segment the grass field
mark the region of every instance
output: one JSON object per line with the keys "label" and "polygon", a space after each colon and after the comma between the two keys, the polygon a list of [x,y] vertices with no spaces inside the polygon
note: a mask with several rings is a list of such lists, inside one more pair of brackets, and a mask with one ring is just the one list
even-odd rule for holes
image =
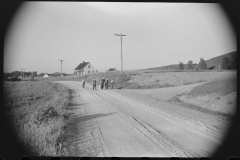
{"label": "grass field", "polygon": [[[237,78],[235,77],[229,77],[231,78],[222,79],[213,81],[197,86],[194,88],[188,93],[179,97],[179,101],[180,100],[186,104],[189,104],[189,106],[194,106],[197,108],[208,110],[212,111],[213,113],[216,112],[216,114],[220,114],[220,113],[225,116],[235,115],[236,113],[237,97]],[[202,106],[200,107],[196,107],[197,106]]]}
{"label": "grass field", "polygon": [[14,130],[16,134],[19,138],[22,144],[29,146],[32,150],[32,155],[52,155],[50,156],[59,155],[66,155],[66,145],[68,145],[64,143],[64,128],[70,113],[66,108],[69,99],[68,94],[68,89],[62,85],[48,82],[40,82],[25,81],[21,82],[4,82],[4,86],[5,104],[9,119],[11,120],[15,130]]}
{"label": "grass field", "polygon": [[80,75],[75,75],[63,77],[60,79],[59,77],[41,78],[37,80],[50,81],[68,80],[73,81],[82,81],[84,78],[86,82],[92,83],[93,78],[96,78],[98,85],[103,77],[107,78],[108,76],[109,80],[114,79],[115,83],[114,88],[122,89],[143,89],[162,88],[178,86],[203,82],[207,82],[236,76],[236,71],[224,71],[220,72],[216,71],[203,71],[199,72],[187,71],[183,71],[175,70],[174,72],[170,71],[152,70],[136,70],[132,71],[125,71],[124,73],[123,80],[122,77],[121,72],[104,72],[92,74]]}
{"label": "grass field", "polygon": [[[34,78],[38,81],[6,82],[4,82],[4,87],[5,105],[7,108],[8,116],[12,121],[12,123],[15,127],[15,131],[22,143],[32,148],[33,155],[67,155],[67,145],[65,140],[68,134],[64,129],[69,116],[71,114],[67,107],[69,99],[68,89],[62,85],[57,83],[51,83],[51,81],[81,81],[85,78],[85,81],[90,83],[95,77],[98,85],[103,76],[109,78],[109,80],[114,79],[115,83],[114,88],[123,89],[142,89],[134,92],[144,91],[144,95],[148,94],[156,98],[168,95],[169,96],[163,100],[169,99],[173,94],[176,95],[176,88],[179,87],[179,92],[184,90],[184,85],[192,84],[196,84],[200,82],[209,82],[197,86],[190,91],[186,96],[190,96],[192,98],[201,95],[208,95],[214,93],[218,93],[224,96],[217,100],[208,102],[206,109],[224,112],[229,109],[227,108],[230,104],[234,110],[234,100],[237,83],[236,78],[237,72],[233,71],[219,72],[215,71],[195,72],[184,72],[176,71],[172,72],[153,70],[136,70],[134,71],[128,71],[124,72],[124,76],[122,80],[121,72],[105,72],[83,75],[75,75],[63,77],[60,79],[59,77],[39,78]],[[165,90],[158,89],[156,88],[162,88]],[[172,90],[167,90],[168,88]],[[189,99],[188,97],[184,99]]]}
{"label": "grass field", "polygon": [[180,86],[184,85],[211,81],[219,79],[224,79],[230,77],[232,77],[236,75],[236,72],[167,72],[165,73],[155,73],[143,74],[131,77],[131,79],[127,82],[130,83],[134,83],[139,85],[140,86],[145,86],[149,88],[152,88],[151,86],[155,86],[153,88],[164,88],[165,86],[170,87],[176,86]]}
{"label": "grass field", "polygon": [[193,96],[197,96],[201,95],[208,94],[216,93],[222,95],[226,95],[232,92],[236,91],[237,85],[237,79],[234,77],[230,78],[227,78],[227,79],[211,81],[211,82],[201,85],[198,86],[193,89],[189,94],[189,95]]}

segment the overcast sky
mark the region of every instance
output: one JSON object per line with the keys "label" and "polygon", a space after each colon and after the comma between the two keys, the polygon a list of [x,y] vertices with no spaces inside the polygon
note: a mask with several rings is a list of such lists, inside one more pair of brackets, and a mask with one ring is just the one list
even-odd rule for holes
{"label": "overcast sky", "polygon": [[142,69],[156,67],[172,64],[177,64],[180,62],[186,63],[190,60],[197,64],[202,56],[206,60],[214,57],[220,55],[237,50],[236,37],[228,20],[220,5],[212,3],[137,3],[115,2],[25,2],[23,6],[18,11],[5,37],[4,48],[4,72],[11,72],[23,68],[27,71],[47,72],[48,73],[60,72],[61,66],[60,59],[65,60],[63,63],[63,72],[68,73],[73,73],[75,68],[83,61],[90,62],[97,69],[101,71],[111,68],[121,69],[121,44],[120,37],[113,34],[124,34],[123,41],[123,70]]}

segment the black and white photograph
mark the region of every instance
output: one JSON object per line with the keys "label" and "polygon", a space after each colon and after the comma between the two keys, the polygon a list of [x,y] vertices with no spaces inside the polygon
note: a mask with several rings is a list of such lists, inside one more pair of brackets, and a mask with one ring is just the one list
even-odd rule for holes
{"label": "black and white photograph", "polygon": [[24,1],[15,6],[6,2],[6,6],[3,10],[5,19],[4,23],[5,27],[4,34],[2,87],[3,91],[1,113],[0,156],[4,159],[22,157],[149,157],[207,157],[211,158],[218,157],[231,158],[240,156],[239,134],[236,130],[237,122],[237,36],[236,23],[237,4],[190,2],[111,2],[43,1]]}

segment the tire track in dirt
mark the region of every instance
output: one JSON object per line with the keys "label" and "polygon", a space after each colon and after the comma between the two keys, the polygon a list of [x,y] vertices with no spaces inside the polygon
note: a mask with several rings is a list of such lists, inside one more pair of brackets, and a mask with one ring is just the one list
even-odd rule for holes
{"label": "tire track in dirt", "polygon": [[[129,115],[120,111],[105,100],[100,96],[92,91],[91,91],[87,94],[90,94],[94,96],[98,99],[105,102],[108,106],[115,110],[120,116],[130,124],[131,124],[132,128],[134,128],[134,131],[138,133],[135,134],[139,134],[139,133],[145,136],[146,137],[156,145],[160,148],[158,149],[161,150],[170,155],[174,157],[177,156],[190,156],[190,154],[189,154],[185,151],[180,150],[179,147],[173,146],[175,145],[170,145],[170,142],[165,138],[164,137],[156,139],[156,136],[149,130],[137,120],[135,119],[137,118],[132,117]],[[161,141],[158,140],[161,139]]]}
{"label": "tire track in dirt", "polygon": [[163,134],[158,130],[150,125],[145,123],[142,121],[126,113],[119,111],[117,108],[110,104],[95,93],[92,92],[93,95],[97,97],[103,101],[108,105],[113,108],[125,119],[132,125],[132,127],[136,129],[145,136],[155,143],[156,143],[160,146],[158,147],[161,148],[164,146],[165,150],[167,149],[169,153],[173,153],[175,157],[176,156],[183,157],[195,156],[189,153],[179,146],[178,145],[176,142],[172,141]]}
{"label": "tire track in dirt", "polygon": [[99,137],[99,131],[96,130],[97,126],[96,125],[95,119],[91,119],[91,112],[92,112],[89,108],[88,104],[84,103],[82,103],[83,101],[81,94],[82,95],[81,91],[78,90],[73,88],[70,103],[70,107],[74,107],[73,111],[75,111],[71,116],[71,118],[69,124],[68,123],[69,128],[74,136],[74,137],[70,143],[69,149],[70,147],[69,154],[72,156],[101,156],[101,152],[102,148]]}
{"label": "tire track in dirt", "polygon": [[[135,132],[136,130],[138,131],[146,137],[157,145],[163,150],[164,150],[168,149],[169,150],[164,152],[169,152],[167,153],[172,154],[172,151],[175,149],[167,147],[167,145],[164,145],[164,149],[162,143],[158,144],[159,143],[154,137],[151,132],[134,118],[128,115],[127,114],[120,111],[115,107],[113,106],[103,99],[97,94],[93,92],[88,93],[86,94],[90,94],[94,96],[98,99],[104,102],[110,107],[116,111],[121,117],[131,124],[134,129],[135,127]],[[179,154],[175,153],[175,154],[171,156],[186,156],[186,154]],[[101,139],[103,139],[103,142],[102,142],[104,145],[104,138],[102,134],[101,135]],[[100,133],[101,133],[100,127],[99,129]],[[162,141],[166,141],[166,139]],[[105,144],[104,146],[106,146]],[[96,120],[97,122],[97,119]]]}
{"label": "tire track in dirt", "polygon": [[[82,133],[78,135],[78,143],[84,146],[82,149],[87,149],[80,155],[99,156],[123,156],[142,155],[147,156],[152,155],[177,157],[196,157],[209,156],[220,142],[224,132],[218,128],[191,118],[183,117],[180,115],[159,109],[154,108],[140,99],[136,100],[108,90],[101,90],[93,91],[89,86],[84,89],[76,89],[76,100],[72,103],[82,103],[85,105],[78,105],[78,108],[83,108],[84,113],[78,117],[79,122],[78,127],[82,129]],[[76,88],[81,83],[75,82],[67,82],[67,84],[73,88]],[[163,102],[158,104],[165,105]]]}
{"label": "tire track in dirt", "polygon": [[[161,135],[168,135],[167,138],[169,140],[174,144],[177,144],[186,151],[192,154],[187,155],[201,156],[204,154],[203,153],[208,155],[203,155],[205,156],[209,155],[210,151],[217,147],[216,146],[221,144],[221,139],[225,136],[220,132],[215,127],[215,129],[211,126],[209,126],[201,122],[196,121],[189,119],[183,118],[180,116],[175,116],[174,114],[170,114],[166,112],[164,112],[164,114],[160,111],[147,105],[140,102],[139,101],[137,102],[129,98],[123,97],[125,96],[114,95],[114,93],[106,93],[109,91],[103,91],[101,95],[105,98],[107,98],[103,96],[112,97],[107,99],[117,99],[125,102],[125,105],[128,105],[130,108],[126,110],[128,112],[124,112],[124,109],[119,109],[120,108],[121,108],[118,104],[118,108],[121,112],[128,113],[133,113],[133,111],[128,110],[132,107],[136,107],[136,108],[145,110],[147,114],[147,112],[151,112],[151,114],[155,114],[156,115],[160,118],[167,118],[165,120],[180,129],[177,131],[181,131],[182,137],[183,138],[184,137],[184,133],[188,133],[189,137],[191,134],[191,139],[194,140],[195,138],[193,137],[201,137],[201,139],[205,141],[198,145],[200,145],[202,149],[198,149],[197,150],[198,146],[194,146],[195,149],[192,147],[190,147],[190,141],[192,140],[186,141],[189,144],[185,144],[181,141],[179,136],[175,134],[171,134],[172,136],[168,134],[172,132],[169,132],[162,127],[161,129],[154,127],[154,130],[160,131]],[[137,118],[137,120],[141,119],[144,123],[145,125],[150,123],[146,123],[146,120],[143,120],[141,117],[137,116],[132,116],[135,114],[132,114],[129,116]],[[204,146],[207,144],[206,142],[208,142],[209,146],[212,146],[206,150]],[[209,141],[213,142],[215,142],[210,145]],[[194,141],[199,143],[199,139]],[[112,106],[115,106],[113,102]]]}

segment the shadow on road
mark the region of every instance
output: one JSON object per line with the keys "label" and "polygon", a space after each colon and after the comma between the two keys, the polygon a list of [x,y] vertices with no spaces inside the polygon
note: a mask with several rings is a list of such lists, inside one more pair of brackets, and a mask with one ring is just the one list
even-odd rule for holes
{"label": "shadow on road", "polygon": [[108,116],[113,114],[117,112],[113,112],[111,113],[103,113],[95,114],[85,115],[81,116],[81,115],[77,117],[74,118],[74,122],[77,123],[82,123],[89,120],[98,118]]}
{"label": "shadow on road", "polygon": [[117,112],[114,112],[110,113],[103,113],[84,115],[79,115],[71,119],[71,120],[68,124],[68,130],[70,134],[69,141],[68,140],[69,147],[68,151],[69,155],[74,156],[84,156],[93,157],[97,156],[100,151],[102,150],[99,142],[99,138],[97,133],[98,128],[97,124],[94,120],[94,119],[108,116],[116,113]]}

